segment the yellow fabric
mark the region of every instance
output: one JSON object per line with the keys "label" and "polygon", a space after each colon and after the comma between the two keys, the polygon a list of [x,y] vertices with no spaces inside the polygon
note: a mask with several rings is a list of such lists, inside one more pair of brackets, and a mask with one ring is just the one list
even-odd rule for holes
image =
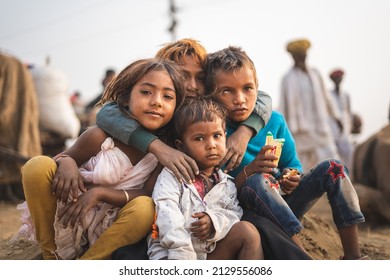
{"label": "yellow fabric", "polygon": [[[51,183],[57,169],[57,165],[52,158],[45,156],[36,156],[28,161],[22,168],[22,180],[26,199],[36,231],[37,240],[40,245],[43,255],[43,259],[57,259],[53,252],[57,249],[54,240],[55,233],[53,224],[57,206],[56,199],[51,190]],[[151,231],[153,222],[155,209],[153,200],[149,197],[145,196],[139,196],[128,203],[121,209],[116,220],[85,253],[80,259],[110,259],[113,251],[123,246],[135,243],[142,239],[145,235]]]}
{"label": "yellow fabric", "polygon": [[110,259],[113,251],[123,246],[136,243],[142,239],[147,234],[151,231],[154,217],[154,209],[155,209],[153,200],[149,197],[145,196],[141,196],[132,200],[121,209],[117,219],[99,238],[79,259],[88,260]]}
{"label": "yellow fabric", "polygon": [[56,197],[52,194],[51,187],[52,179],[57,169],[57,165],[50,157],[44,156],[36,156],[28,161],[22,168],[22,179],[25,197],[36,231],[37,240],[40,245],[43,255],[43,259],[55,259],[55,255],[51,252],[54,252],[56,248],[54,241],[54,218],[56,211]]}
{"label": "yellow fabric", "polygon": [[289,42],[287,45],[287,51],[290,53],[306,53],[307,49],[310,48],[311,44],[307,39],[300,39],[302,40],[297,40]]}

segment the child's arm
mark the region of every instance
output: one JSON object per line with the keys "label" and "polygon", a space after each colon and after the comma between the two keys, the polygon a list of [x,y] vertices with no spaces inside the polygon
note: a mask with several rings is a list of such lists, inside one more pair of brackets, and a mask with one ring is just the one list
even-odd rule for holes
{"label": "child's arm", "polygon": [[268,122],[271,116],[272,112],[272,99],[266,92],[258,91],[256,103],[254,110],[248,119],[242,122],[235,132],[231,134],[227,140],[227,152],[224,158],[218,166],[221,167],[228,163],[225,169],[228,172],[236,168],[240,165],[242,159],[246,151],[249,142],[251,138],[259,132]]}
{"label": "child's arm", "polygon": [[112,102],[104,106],[98,113],[96,119],[96,124],[102,129],[125,144],[131,145],[144,152],[148,152],[153,153],[161,164],[171,170],[178,179],[183,179],[188,182],[192,182],[199,171],[197,165],[194,160],[187,155],[176,149],[170,147],[157,138],[159,137],[146,130],[136,121],[123,115],[119,109],[117,104]]}
{"label": "child's arm", "polygon": [[53,158],[57,162],[58,167],[52,182],[52,191],[56,196],[56,197],[64,202],[68,202],[69,194],[74,200],[78,200],[78,191],[86,192],[78,167],[92,157],[100,152],[102,144],[108,135],[100,129],[95,127],[88,129],[82,133],[73,145],[67,150]]}
{"label": "child's arm", "polygon": [[152,196],[156,206],[156,224],[158,228],[158,237],[150,242],[149,255],[151,259],[160,259],[164,258],[173,259],[196,259],[197,257],[192,244],[191,237],[185,226],[186,222],[181,210],[180,200],[181,194],[181,185],[172,174],[164,168],[157,180]]}

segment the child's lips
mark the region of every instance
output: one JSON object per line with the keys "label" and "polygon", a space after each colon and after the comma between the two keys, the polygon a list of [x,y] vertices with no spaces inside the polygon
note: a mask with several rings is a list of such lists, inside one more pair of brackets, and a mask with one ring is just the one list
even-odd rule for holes
{"label": "child's lips", "polygon": [[247,110],[246,108],[237,108],[239,109],[235,109],[234,112],[233,110],[234,114],[238,115],[242,115],[246,114]]}
{"label": "child's lips", "polygon": [[207,158],[210,159],[219,159],[220,157],[220,155],[216,154],[210,154],[212,155],[208,155]]}
{"label": "child's lips", "polygon": [[161,117],[164,115],[162,113],[154,111],[149,111],[145,113],[148,115],[149,115],[157,117]]}

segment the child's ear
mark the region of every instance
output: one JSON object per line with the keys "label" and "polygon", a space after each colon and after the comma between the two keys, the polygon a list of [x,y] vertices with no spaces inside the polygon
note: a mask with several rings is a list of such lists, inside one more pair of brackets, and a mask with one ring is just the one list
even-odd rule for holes
{"label": "child's ear", "polygon": [[183,152],[184,148],[184,145],[182,141],[178,139],[176,139],[175,142],[176,148],[181,151]]}

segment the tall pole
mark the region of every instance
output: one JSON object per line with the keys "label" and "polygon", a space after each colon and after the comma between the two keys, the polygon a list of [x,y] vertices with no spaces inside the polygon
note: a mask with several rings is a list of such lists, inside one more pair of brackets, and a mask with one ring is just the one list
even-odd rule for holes
{"label": "tall pole", "polygon": [[172,41],[176,41],[176,33],[177,21],[176,16],[177,8],[174,2],[174,0],[169,0],[169,15],[171,19],[171,23],[169,28],[168,29],[171,35],[171,39]]}

